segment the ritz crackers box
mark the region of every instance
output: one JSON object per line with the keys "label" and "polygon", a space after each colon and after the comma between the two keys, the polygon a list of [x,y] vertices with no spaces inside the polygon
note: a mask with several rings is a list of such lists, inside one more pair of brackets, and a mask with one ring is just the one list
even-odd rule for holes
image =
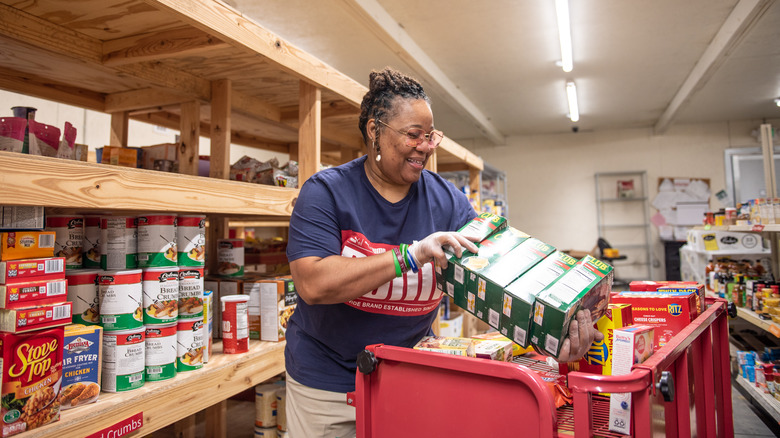
{"label": "ritz crackers box", "polygon": [[533,309],[537,294],[578,263],[576,259],[560,251],[555,251],[524,274],[510,283],[504,291],[499,330],[501,334],[510,338],[517,344],[525,348],[530,344],[530,333]]}
{"label": "ritz crackers box", "polygon": [[697,306],[700,313],[706,311],[705,294],[705,285],[691,281],[633,281],[629,283],[629,291],[650,291],[673,292],[681,292],[694,291],[697,295]]}
{"label": "ritz crackers box", "polygon": [[14,334],[0,331],[0,354],[2,354],[2,408],[0,412],[2,419],[2,437],[14,435],[58,420],[60,416],[60,404],[55,399],[59,396],[62,378],[63,356],[63,326],[24,334]]}
{"label": "ritz crackers box", "polygon": [[591,256],[586,256],[540,293],[535,303],[531,338],[531,342],[556,358],[560,353],[560,349],[567,335],[570,323],[579,309],[587,309],[591,311],[592,318],[597,320],[603,316],[608,304],[613,275],[611,266]]}
{"label": "ritz crackers box", "polygon": [[102,354],[102,343],[103,331],[102,327],[93,325],[89,326],[78,324],[64,326],[63,377],[60,401],[61,405],[60,409],[64,410],[96,402],[100,393]]}
{"label": "ritz crackers box", "polygon": [[466,292],[469,306],[475,298],[475,315],[495,329],[499,329],[504,293],[504,288],[517,278],[521,276],[550,254],[556,251],[554,247],[534,238],[528,238],[495,261],[490,263],[482,269],[472,271],[468,276],[466,287]]}
{"label": "ritz crackers box", "polygon": [[[458,288],[462,292],[465,282],[465,274],[462,266],[451,263],[455,258],[451,248],[446,248],[445,252],[448,258],[448,264],[446,269],[436,265],[436,279],[437,287],[443,292],[455,298],[455,289]],[[505,218],[489,213],[482,213],[459,229],[458,232],[468,236],[472,236],[478,239],[478,242],[483,240],[495,232],[502,230],[508,226],[508,222]],[[456,304],[463,308],[467,307],[464,300],[461,300],[461,304]]]}
{"label": "ritz crackers box", "polygon": [[648,325],[655,327],[654,347],[657,349],[665,345],[673,336],[679,332],[698,316],[697,297],[696,292],[624,291],[616,293],[611,296],[611,303],[627,303],[632,305],[632,312],[634,323]]}

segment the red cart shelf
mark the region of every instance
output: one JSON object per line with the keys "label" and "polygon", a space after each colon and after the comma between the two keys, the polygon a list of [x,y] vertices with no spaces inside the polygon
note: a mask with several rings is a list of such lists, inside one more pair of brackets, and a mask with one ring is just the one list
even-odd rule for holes
{"label": "red cart shelf", "polygon": [[348,395],[348,403],[356,407],[357,438],[492,436],[552,437],[557,436],[617,436],[607,428],[609,400],[596,394],[605,392],[632,393],[632,428],[636,437],[666,436],[671,437],[733,437],[733,427],[729,362],[727,304],[726,300],[708,299],[708,309],[645,362],[635,366],[630,374],[622,376],[603,376],[576,372],[568,373],[568,384],[574,398],[574,404],[557,410],[547,385],[536,372],[521,364],[460,357],[383,345],[369,345],[359,358],[355,392]]}

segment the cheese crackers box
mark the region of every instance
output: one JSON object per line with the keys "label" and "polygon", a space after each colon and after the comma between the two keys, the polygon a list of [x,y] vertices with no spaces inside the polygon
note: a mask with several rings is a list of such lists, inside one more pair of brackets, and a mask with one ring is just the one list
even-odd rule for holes
{"label": "cheese crackers box", "polygon": [[509,337],[517,344],[523,347],[528,347],[530,340],[530,331],[533,314],[533,307],[538,294],[577,263],[576,259],[560,251],[556,251],[508,285],[504,291],[499,331],[505,336]]}
{"label": "cheese crackers box", "polygon": [[62,257],[53,257],[51,258],[42,258],[4,261],[0,261],[0,284],[7,284],[46,280],[59,279],[65,278],[65,259]]}
{"label": "cheese crackers box", "polygon": [[93,325],[87,326],[79,324],[65,325],[64,334],[63,373],[62,388],[60,398],[61,409],[65,410],[97,401],[100,391],[102,351],[102,339],[103,331],[102,327]]}
{"label": "cheese crackers box", "polygon": [[624,291],[611,295],[611,303],[624,303],[631,304],[634,323],[648,325],[655,327],[655,334],[654,347],[657,349],[665,345],[673,336],[679,332],[698,316],[698,309],[696,301],[696,292],[690,291],[686,292],[634,291]]}
{"label": "cheese crackers box", "polygon": [[287,324],[297,304],[297,294],[293,281],[290,276],[272,278],[261,278],[244,282],[244,294],[249,295],[248,311],[249,323],[249,332],[250,338],[276,342],[285,340]]}
{"label": "cheese crackers box", "polygon": [[[653,354],[653,334],[654,328],[646,325],[633,325],[620,329],[615,329],[613,333],[614,337],[613,351],[614,355],[612,365],[612,375],[625,375],[630,373],[634,364],[642,363]],[[609,427],[611,431],[629,435],[631,431],[631,393],[613,393],[610,397]]]}
{"label": "cheese crackers box", "polygon": [[414,349],[468,357],[475,357],[475,341],[469,338],[453,337],[425,336],[413,347]]}
{"label": "cheese crackers box", "polygon": [[559,369],[562,374],[572,371],[579,371],[603,375],[611,375],[612,371],[614,331],[633,324],[631,304],[609,304],[605,314],[596,323],[597,328],[604,336],[603,341],[594,341],[590,348],[584,357],[576,362],[570,362],[566,364],[561,363]]}
{"label": "cheese crackers box", "polygon": [[6,261],[11,260],[27,259],[41,257],[51,257],[54,255],[55,237],[55,232],[51,231],[14,231],[0,233],[0,260]]}
{"label": "cheese crackers box", "polygon": [[531,342],[535,345],[554,357],[558,356],[563,342],[567,335],[570,322],[576,316],[576,312],[581,309],[589,309],[594,320],[601,318],[606,310],[609,298],[613,277],[611,266],[591,256],[586,256],[541,292],[535,301],[532,329]]}
{"label": "cheese crackers box", "polygon": [[56,400],[60,393],[62,379],[63,353],[63,326],[24,334],[0,332],[0,354],[2,358],[2,407],[0,411],[3,420],[1,424],[2,430],[0,436],[5,437],[18,434],[58,420],[60,416],[60,404]]}
{"label": "cheese crackers box", "polygon": [[527,234],[511,227],[506,227],[475,243],[479,249],[476,254],[464,249],[460,259],[449,253],[448,266],[443,270],[442,275],[437,274],[437,278],[441,276],[445,287],[441,290],[453,298],[454,304],[476,315],[475,302],[469,302],[466,292],[466,285],[472,273],[485,269],[492,263],[496,263],[499,258],[530,237]]}
{"label": "cheese crackers box", "polygon": [[554,247],[534,238],[528,238],[518,245],[483,268],[476,270],[469,274],[465,290],[467,298],[468,310],[475,309],[472,313],[495,329],[499,329],[503,303],[504,289],[508,285],[556,250]]}

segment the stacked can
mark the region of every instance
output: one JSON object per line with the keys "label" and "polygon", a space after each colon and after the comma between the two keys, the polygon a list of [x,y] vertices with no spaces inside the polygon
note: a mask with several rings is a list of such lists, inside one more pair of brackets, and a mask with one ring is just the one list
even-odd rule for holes
{"label": "stacked can", "polygon": [[100,240],[101,250],[100,267],[104,270],[118,270],[133,269],[137,268],[137,229],[135,217],[102,217],[100,220]]}
{"label": "stacked can", "polygon": [[136,217],[138,238],[137,239],[137,249],[138,267],[143,268],[177,266],[178,255],[177,244],[176,215],[154,214],[147,214]]}
{"label": "stacked can", "polygon": [[179,317],[177,329],[177,371],[189,371],[201,368],[204,362],[204,344],[205,338],[203,318],[204,312],[204,267],[179,267],[179,294],[178,307]]}
{"label": "stacked can", "polygon": [[157,381],[170,379],[176,376],[178,303],[179,285],[179,267],[151,267],[143,270],[142,279],[142,289],[144,304],[143,318],[146,330],[145,377],[147,381]]}
{"label": "stacked can", "polygon": [[46,230],[50,231],[54,231],[56,236],[55,240],[54,257],[65,257],[65,269],[79,269],[83,267],[83,248],[84,226],[84,217],[78,216],[51,215],[46,217]]}
{"label": "stacked can", "polygon": [[96,325],[100,323],[99,314],[99,294],[97,276],[103,271],[88,269],[83,269],[79,270],[70,270],[66,271],[66,276],[68,284],[67,291],[68,301],[73,302],[72,323],[76,324],[91,325]]}
{"label": "stacked can", "polygon": [[206,217],[201,215],[179,215],[177,218],[176,239],[176,243],[178,254],[177,260],[178,266],[193,266],[195,267],[204,266],[205,262],[205,223]]}

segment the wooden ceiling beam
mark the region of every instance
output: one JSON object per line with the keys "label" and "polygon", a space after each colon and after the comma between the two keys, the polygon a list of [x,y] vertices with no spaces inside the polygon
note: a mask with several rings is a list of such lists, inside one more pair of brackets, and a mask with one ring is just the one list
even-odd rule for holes
{"label": "wooden ceiling beam", "polygon": [[146,88],[110,94],[105,97],[105,112],[110,113],[125,111],[134,111],[158,107],[162,107],[192,101],[193,97],[168,92],[157,88]]}
{"label": "wooden ceiling beam", "polygon": [[102,61],[104,65],[112,66],[177,57],[197,55],[229,47],[226,43],[196,28],[186,27],[177,29],[131,36],[103,42],[102,48],[103,52]]}
{"label": "wooden ceiling beam", "polygon": [[104,94],[90,91],[47,80],[36,76],[0,67],[0,89],[4,89],[9,91],[45,99],[55,100],[66,104],[97,111],[104,111]]}

